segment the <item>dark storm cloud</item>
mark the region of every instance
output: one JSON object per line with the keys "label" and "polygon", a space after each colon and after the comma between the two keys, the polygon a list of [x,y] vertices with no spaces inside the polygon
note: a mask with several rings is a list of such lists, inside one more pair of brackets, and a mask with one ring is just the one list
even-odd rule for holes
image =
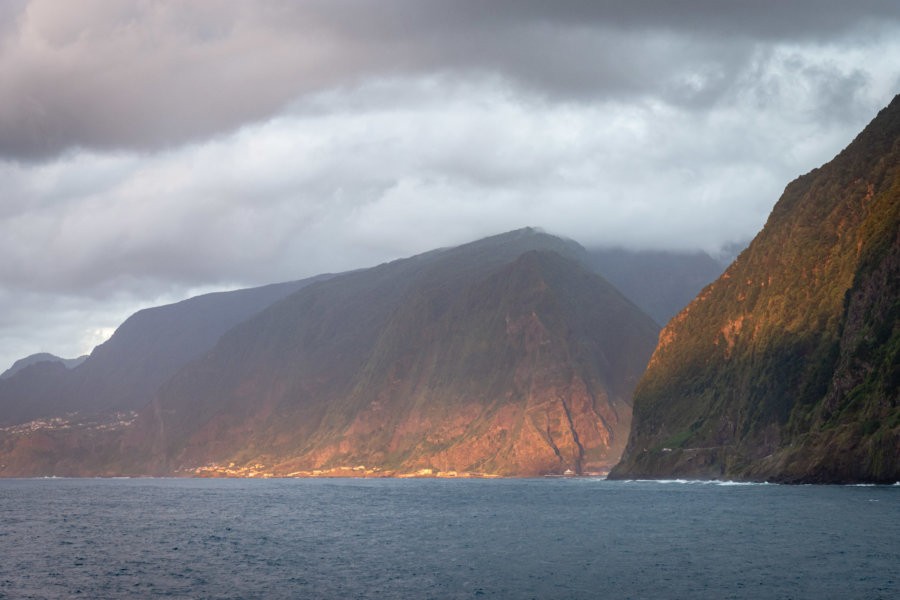
{"label": "dark storm cloud", "polygon": [[4,4],[0,30],[0,156],[20,160],[41,160],[76,147],[95,149],[160,149],[229,132],[244,124],[265,120],[305,95],[380,78],[452,71],[461,74],[498,76],[554,99],[595,100],[652,95],[683,106],[707,106],[729,92],[754,55],[755,44],[771,40],[814,41],[856,34],[861,26],[875,26],[898,17],[894,2],[634,2],[440,1],[402,0],[371,2],[326,1],[208,2],[64,2],[42,0]]}

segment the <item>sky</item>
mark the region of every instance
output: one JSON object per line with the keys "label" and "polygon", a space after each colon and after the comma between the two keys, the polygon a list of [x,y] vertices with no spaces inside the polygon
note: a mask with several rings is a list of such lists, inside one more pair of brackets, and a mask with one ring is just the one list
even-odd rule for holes
{"label": "sky", "polygon": [[215,290],[232,289],[358,268],[527,226],[575,239],[583,245],[718,252],[725,245],[746,243],[759,231],[786,184],[836,155],[900,90],[900,4],[894,1],[730,1],[344,0],[132,0],[2,0],[0,15],[0,372],[17,359],[42,350],[68,358],[89,352],[134,311]]}

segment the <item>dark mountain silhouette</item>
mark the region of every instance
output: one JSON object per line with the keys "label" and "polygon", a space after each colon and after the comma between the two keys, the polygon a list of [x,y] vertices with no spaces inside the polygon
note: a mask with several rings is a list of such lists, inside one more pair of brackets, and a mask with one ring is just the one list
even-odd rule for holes
{"label": "dark mountain silhouette", "polygon": [[758,236],[716,282],[709,286],[663,330],[657,350],[635,393],[634,424],[626,452],[613,477],[662,477],[683,476],[764,479],[794,482],[893,482],[900,479],[900,222],[900,95],[834,160],[790,183]]}
{"label": "dark mountain silhouette", "polygon": [[4,379],[10,377],[16,373],[29,366],[41,362],[57,362],[70,369],[78,366],[89,357],[86,355],[71,359],[65,359],[46,352],[33,354],[18,360],[8,369],[0,375],[0,379]]}
{"label": "dark mountain silhouette", "polygon": [[259,312],[276,301],[322,277],[229,292],[207,294],[169,305],[141,310],[127,319],[107,342],[96,347],[89,357],[70,370],[57,360],[50,365],[41,364],[15,370],[0,381],[0,424],[8,425],[71,412],[94,413],[135,410],[147,404],[160,385],[186,364],[211,349],[223,333],[239,322]]}
{"label": "dark mountain silhouette", "polygon": [[598,248],[589,250],[587,260],[588,264],[660,325],[664,325],[682,309],[707,285],[719,277],[727,265],[702,252],[644,251],[637,251],[618,248]]}

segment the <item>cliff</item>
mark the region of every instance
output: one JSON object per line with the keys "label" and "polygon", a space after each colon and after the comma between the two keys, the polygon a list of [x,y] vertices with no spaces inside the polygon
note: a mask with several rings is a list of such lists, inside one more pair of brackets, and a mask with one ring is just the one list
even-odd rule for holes
{"label": "cliff", "polygon": [[898,96],[837,158],[789,184],[763,229],[735,262],[665,327],[650,363],[635,392],[633,427],[623,459],[611,475],[618,478],[700,477],[806,482],[893,482],[900,479],[900,408],[897,403],[900,380],[900,271],[900,100]]}

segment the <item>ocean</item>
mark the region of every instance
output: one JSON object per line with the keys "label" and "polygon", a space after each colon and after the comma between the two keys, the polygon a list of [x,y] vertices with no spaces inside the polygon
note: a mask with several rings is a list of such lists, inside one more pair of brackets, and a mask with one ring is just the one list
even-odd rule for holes
{"label": "ocean", "polygon": [[559,478],[522,480],[374,479],[36,479],[0,480],[0,598],[147,598],[236,599],[325,598],[680,599],[900,599],[900,486],[795,486],[686,482],[638,482]]}

